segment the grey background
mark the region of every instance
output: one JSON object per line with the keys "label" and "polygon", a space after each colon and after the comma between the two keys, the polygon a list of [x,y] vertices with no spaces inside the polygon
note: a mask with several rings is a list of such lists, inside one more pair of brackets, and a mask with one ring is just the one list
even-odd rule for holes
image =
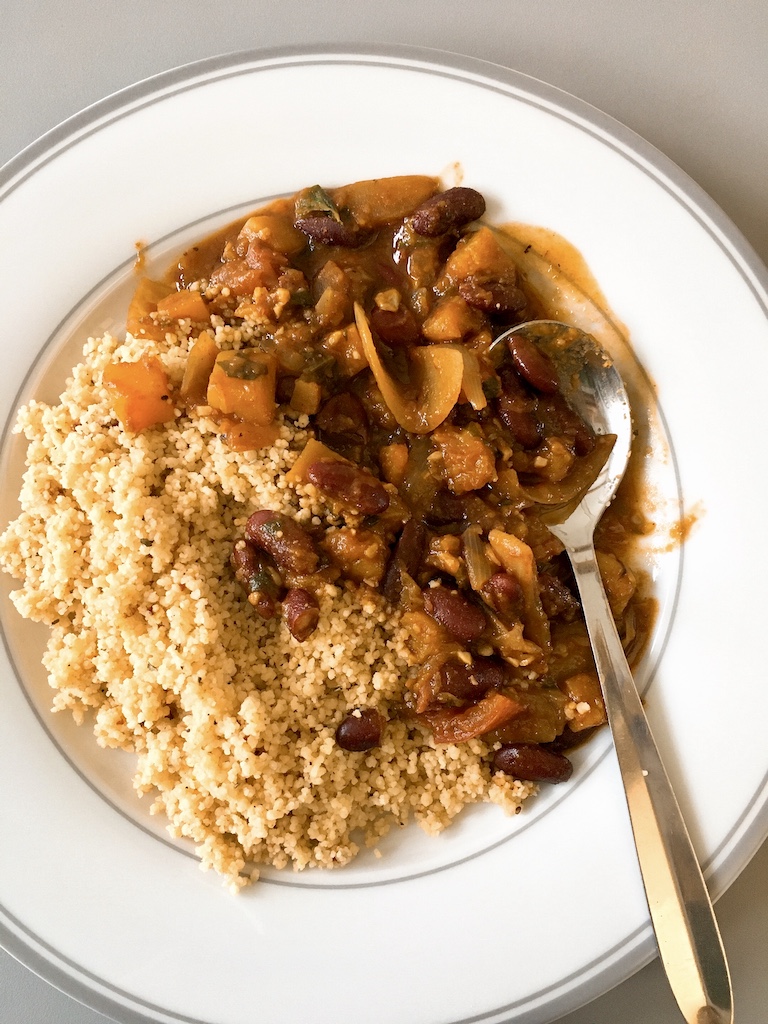
{"label": "grey background", "polygon": [[[367,0],[50,0],[0,0],[0,165],[65,118],[105,96],[150,75],[201,58],[240,49],[331,42],[357,45],[403,43],[440,48],[499,63],[561,87],[625,123],[674,160],[714,198],[768,264],[768,4],[761,0]],[[764,1024],[768,999],[768,842],[717,906],[732,969],[738,1024]],[[5,1024],[106,1024],[107,1019],[61,994],[0,950],[0,1020]],[[682,1020],[671,999],[658,963],[653,963],[610,993],[562,1019],[561,1024],[678,1024]],[[494,941],[505,941],[502,928]]]}

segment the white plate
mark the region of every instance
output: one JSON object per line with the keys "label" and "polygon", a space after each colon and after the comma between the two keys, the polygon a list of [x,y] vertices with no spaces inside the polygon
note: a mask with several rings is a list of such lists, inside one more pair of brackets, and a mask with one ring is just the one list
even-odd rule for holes
{"label": "white plate", "polygon": [[[52,401],[85,333],[119,321],[130,284],[135,241],[145,241],[158,262],[182,241],[276,193],[388,174],[436,173],[460,164],[466,182],[487,194],[490,217],[545,225],[581,249],[659,391],[653,463],[666,528],[681,506],[698,517],[682,553],[676,545],[656,557],[660,623],[643,674],[650,717],[714,894],[727,888],[768,833],[768,753],[761,724],[764,699],[761,596],[768,563],[760,542],[764,501],[762,384],[768,377],[768,304],[765,269],[721,211],[671,163],[619,124],[568,95],[517,73],[469,59],[404,48],[385,52],[264,52],[218,58],[173,71],[111,97],[65,123],[6,165],[0,180],[0,232],[6,257],[0,284],[3,371],[0,392],[4,434],[0,527],[14,515],[21,448],[8,433],[16,405],[31,393]],[[117,1020],[209,1024],[359,1024],[453,1024],[549,1021],[606,991],[650,959],[654,949],[615,762],[605,733],[581,751],[572,783],[545,791],[513,822],[493,808],[474,808],[442,837],[428,840],[413,828],[382,843],[383,859],[368,856],[340,872],[276,873],[234,898],[152,819],[130,790],[130,757],[100,752],[87,731],[47,712],[50,697],[38,662],[45,635],[19,619],[6,599],[12,584],[4,577],[0,609],[4,640],[0,673],[0,939],[10,952],[61,989]]]}

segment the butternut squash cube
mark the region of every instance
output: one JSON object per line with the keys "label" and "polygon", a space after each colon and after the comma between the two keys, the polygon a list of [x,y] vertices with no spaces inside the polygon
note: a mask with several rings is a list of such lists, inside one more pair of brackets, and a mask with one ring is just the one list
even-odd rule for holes
{"label": "butternut squash cube", "polygon": [[443,470],[450,489],[454,494],[460,495],[483,487],[497,479],[494,453],[483,440],[468,428],[458,428],[443,424],[434,431],[433,439],[442,454]]}
{"label": "butternut squash cube", "polygon": [[316,382],[304,380],[300,378],[295,381],[290,404],[291,408],[297,412],[309,415],[317,413],[322,400],[322,390],[320,385]]}
{"label": "butternut squash cube", "polygon": [[249,242],[254,238],[258,239],[277,251],[289,256],[294,256],[301,252],[307,246],[307,237],[293,226],[292,220],[288,214],[272,213],[265,213],[252,215],[242,227],[238,240]]}
{"label": "butternut squash cube", "polygon": [[154,313],[157,309],[158,302],[170,294],[173,290],[173,286],[166,282],[156,281],[146,277],[142,277],[137,285],[128,308],[126,324],[127,331],[135,337],[152,337],[159,340],[165,335],[165,330],[154,323],[149,314]]}
{"label": "butternut squash cube", "polygon": [[460,241],[446,262],[442,277],[437,286],[441,292],[454,285],[459,281],[480,274],[485,279],[494,278],[500,280],[513,282],[517,281],[517,267],[511,257],[502,247],[491,229],[487,227],[483,227]]}
{"label": "butternut squash cube", "polygon": [[393,443],[382,447],[379,453],[379,461],[384,479],[398,487],[404,482],[407,469],[409,454],[408,445],[401,443]]}
{"label": "butternut squash cube", "polygon": [[112,362],[104,369],[103,382],[110,392],[115,414],[126,430],[137,433],[149,428],[171,421],[175,418],[174,404],[170,395],[168,378],[160,361],[155,357],[145,355],[138,362]]}
{"label": "butternut squash cube", "polygon": [[277,423],[262,425],[242,422],[229,418],[223,418],[221,425],[221,433],[227,445],[234,451],[253,451],[271,447],[280,435],[280,429]]}
{"label": "butternut squash cube", "polygon": [[197,291],[183,289],[171,293],[157,302],[157,311],[172,319],[187,319],[197,322],[208,321],[209,317],[208,305],[202,295]]}
{"label": "butternut squash cube", "polygon": [[275,419],[276,409],[275,397],[277,360],[273,354],[251,349],[220,352],[216,358],[207,388],[207,404],[220,412],[251,424],[266,426]]}
{"label": "butternut squash cube", "polygon": [[404,175],[356,182],[332,190],[331,195],[338,208],[347,208],[357,224],[366,229],[379,227],[389,221],[403,218],[438,191],[438,182],[435,178],[417,175]]}
{"label": "butternut squash cube", "polygon": [[471,308],[461,296],[457,295],[441,297],[422,326],[422,334],[431,342],[440,343],[459,341],[469,334],[479,331],[483,323],[483,317],[478,311]]}

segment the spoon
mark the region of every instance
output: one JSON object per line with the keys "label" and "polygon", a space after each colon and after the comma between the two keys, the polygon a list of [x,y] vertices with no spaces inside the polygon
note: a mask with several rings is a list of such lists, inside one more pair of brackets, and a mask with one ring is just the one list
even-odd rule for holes
{"label": "spoon", "polygon": [[570,405],[597,433],[616,434],[615,444],[599,476],[577,504],[554,512],[548,529],[564,544],[575,574],[624,787],[643,882],[660,955],[673,994],[687,1024],[733,1024],[730,977],[722,941],[711,902],[692,844],[650,728],[615,626],[596,561],[593,539],[594,529],[612,499],[628,465],[633,433],[628,399],[622,380],[608,355],[592,337],[575,328],[553,321],[530,321],[505,332],[494,341],[493,348],[520,333],[551,358],[563,394]]}

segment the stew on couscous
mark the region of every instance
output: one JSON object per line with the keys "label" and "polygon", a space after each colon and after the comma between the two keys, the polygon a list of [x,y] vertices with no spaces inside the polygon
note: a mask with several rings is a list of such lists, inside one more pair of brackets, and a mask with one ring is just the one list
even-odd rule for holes
{"label": "stew on couscous", "polygon": [[[354,856],[358,832],[370,842],[412,814],[434,832],[471,800],[491,800],[515,812],[539,782],[561,782],[572,774],[568,751],[606,721],[603,703],[569,563],[546,523],[548,512],[588,489],[610,450],[611,438],[597,435],[567,404],[548,359],[524,331],[494,346],[508,326],[548,317],[547,305],[521,272],[505,231],[484,221],[485,198],[471,187],[442,188],[436,178],[413,175],[327,188],[315,185],[269,205],[186,250],[163,279],[141,278],[128,311],[126,339],[91,339],[58,407],[30,403],[19,416],[30,443],[30,474],[22,492],[22,514],[0,539],[1,566],[25,582],[13,597],[21,613],[52,625],[46,664],[59,708],[94,713],[98,741],[138,752],[138,792],[153,791],[175,834],[193,839],[202,857],[238,887],[259,863],[333,866]],[[620,635],[632,661],[650,637],[653,607],[632,561],[634,540],[648,528],[636,488],[627,483],[597,529],[598,559]]]}

